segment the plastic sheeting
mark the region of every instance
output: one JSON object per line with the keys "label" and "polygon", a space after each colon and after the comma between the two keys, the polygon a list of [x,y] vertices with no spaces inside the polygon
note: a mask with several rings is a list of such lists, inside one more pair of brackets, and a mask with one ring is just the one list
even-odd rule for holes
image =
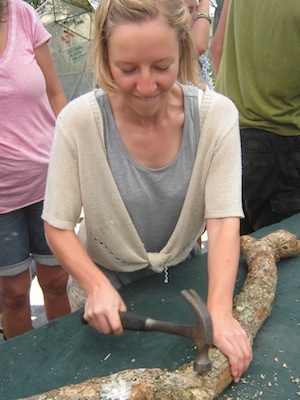
{"label": "plastic sheeting", "polygon": [[67,98],[71,100],[88,91],[93,88],[93,74],[90,66],[89,57],[90,41],[91,41],[93,25],[92,19],[94,9],[98,6],[98,1],[78,0],[48,0],[40,6],[37,11],[44,25],[52,36],[49,46],[51,51],[58,75],[62,83]]}

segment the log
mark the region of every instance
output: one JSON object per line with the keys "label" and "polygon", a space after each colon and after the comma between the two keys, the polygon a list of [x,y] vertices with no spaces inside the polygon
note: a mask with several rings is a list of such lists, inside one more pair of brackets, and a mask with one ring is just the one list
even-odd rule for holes
{"label": "log", "polygon": [[[126,370],[104,377],[94,378],[79,384],[67,386],[42,394],[36,395],[26,398],[28,400],[95,400],[100,398],[105,399],[157,400],[161,399],[172,400],[191,400],[195,399],[210,400],[214,399],[223,392],[232,381],[232,376],[227,358],[216,348],[212,346],[209,352],[209,356],[212,361],[212,368],[210,372],[198,375],[193,369],[192,363],[186,364],[175,371],[171,372],[167,370],[155,369],[144,369]],[[234,300],[234,316],[244,328],[251,342],[252,342],[260,328],[271,312],[275,296],[277,283],[277,270],[276,263],[282,258],[286,258],[300,254],[300,240],[297,240],[296,236],[285,230],[278,230],[260,239],[247,236],[241,236],[241,253],[248,267],[248,273],[243,287]],[[130,386],[131,394],[126,396],[126,384]],[[110,389],[110,398],[106,395]],[[118,391],[118,395],[113,396]]]}

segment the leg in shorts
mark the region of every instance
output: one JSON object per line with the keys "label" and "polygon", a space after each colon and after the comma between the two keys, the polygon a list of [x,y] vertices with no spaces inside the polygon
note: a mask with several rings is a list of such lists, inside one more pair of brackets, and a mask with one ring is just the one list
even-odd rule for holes
{"label": "leg in shorts", "polygon": [[43,205],[43,201],[20,209],[0,215],[0,276],[14,276],[28,269],[33,259],[43,265],[58,265],[59,263],[53,255],[47,244],[44,233],[44,224],[41,216]]}
{"label": "leg in shorts", "polygon": [[40,202],[15,211],[0,215],[0,290],[3,295],[3,311],[2,318],[4,334],[7,339],[20,335],[32,329],[30,298],[31,274],[29,268],[33,259],[35,262],[36,274],[43,293],[46,316],[48,320],[60,317],[70,312],[69,304],[66,293],[66,287],[68,276],[51,252],[45,239],[44,230],[44,224],[41,218],[43,203]]}

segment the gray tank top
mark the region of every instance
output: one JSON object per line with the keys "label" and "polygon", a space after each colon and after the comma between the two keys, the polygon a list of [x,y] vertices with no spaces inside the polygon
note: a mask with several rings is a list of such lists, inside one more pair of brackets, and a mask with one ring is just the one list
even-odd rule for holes
{"label": "gray tank top", "polygon": [[146,168],[134,160],[127,151],[115,124],[108,96],[100,90],[96,93],[103,120],[104,137],[108,160],[114,179],[127,210],[147,252],[159,252],[167,243],[175,227],[181,211],[189,183],[196,154],[199,138],[199,114],[198,97],[199,89],[188,86],[181,86],[184,96],[184,124],[182,141],[180,149],[174,160],[164,168],[156,169]]}

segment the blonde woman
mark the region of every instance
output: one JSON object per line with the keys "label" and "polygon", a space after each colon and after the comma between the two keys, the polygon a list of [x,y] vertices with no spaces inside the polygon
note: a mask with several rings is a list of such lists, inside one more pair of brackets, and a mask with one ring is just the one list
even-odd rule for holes
{"label": "blonde woman", "polygon": [[[123,330],[118,312],[127,310],[117,288],[153,273],[160,273],[163,280],[167,269],[198,253],[197,240],[207,226],[208,236],[208,260],[209,278],[208,305],[214,326],[214,343],[229,357],[235,382],[248,367],[252,357],[251,346],[245,332],[232,315],[233,290],[239,261],[239,220],[243,215],[241,204],[241,165],[237,110],[229,100],[199,85],[195,52],[186,4],[180,0],[102,0],[95,16],[94,61],[95,77],[100,88],[71,102],[59,116],[50,164],[43,215],[49,245],[66,270],[75,278],[86,293],[84,318],[98,331],[105,334],[121,334]],[[73,231],[83,206],[84,211],[86,241],[84,246]]]}

